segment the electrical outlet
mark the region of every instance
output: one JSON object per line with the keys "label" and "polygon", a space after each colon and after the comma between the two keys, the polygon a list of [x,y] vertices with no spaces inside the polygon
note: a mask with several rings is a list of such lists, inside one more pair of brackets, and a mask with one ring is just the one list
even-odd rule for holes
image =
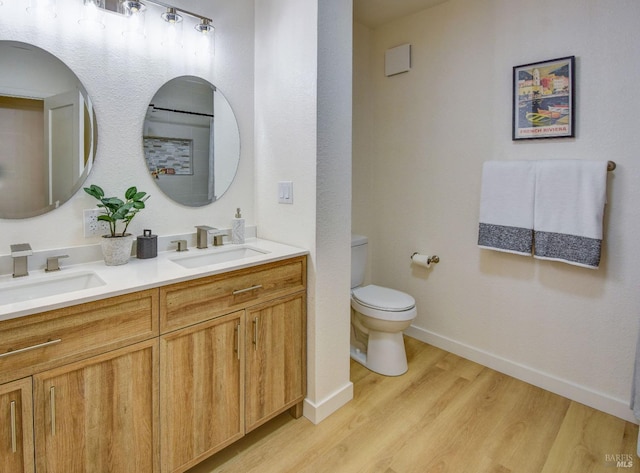
{"label": "electrical outlet", "polygon": [[84,226],[84,237],[89,238],[94,236],[98,236],[103,234],[105,230],[104,223],[98,220],[98,216],[100,215],[100,209],[87,209],[83,211],[84,220],[83,218]]}

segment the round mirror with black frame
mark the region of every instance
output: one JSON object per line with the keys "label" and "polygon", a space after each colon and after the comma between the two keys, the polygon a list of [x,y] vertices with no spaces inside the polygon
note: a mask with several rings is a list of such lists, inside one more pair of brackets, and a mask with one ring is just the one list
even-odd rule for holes
{"label": "round mirror with black frame", "polygon": [[62,61],[43,49],[26,43],[1,40],[0,45],[0,140],[0,218],[13,219],[26,218],[43,214],[57,208],[72,197],[82,186],[93,166],[97,144],[97,123],[92,103],[84,87],[78,78]]}
{"label": "round mirror with black frame", "polygon": [[240,141],[237,121],[229,103],[219,90],[205,79],[193,76],[181,76],[168,81],[157,91],[148,107],[143,129],[143,143],[146,165],[155,182],[166,195],[176,202],[189,207],[199,207],[216,201],[228,190],[237,172],[240,154]]}

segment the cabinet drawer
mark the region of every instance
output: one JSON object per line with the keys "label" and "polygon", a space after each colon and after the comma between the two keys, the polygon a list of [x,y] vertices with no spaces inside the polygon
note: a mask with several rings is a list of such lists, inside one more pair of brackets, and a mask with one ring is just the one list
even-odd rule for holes
{"label": "cabinet drawer", "polygon": [[158,289],[154,289],[69,307],[0,322],[0,383],[30,375],[35,373],[153,337],[158,335]]}
{"label": "cabinet drawer", "polygon": [[231,312],[261,302],[306,289],[306,256],[290,259],[176,284],[160,288],[160,328],[162,333],[173,330]]}

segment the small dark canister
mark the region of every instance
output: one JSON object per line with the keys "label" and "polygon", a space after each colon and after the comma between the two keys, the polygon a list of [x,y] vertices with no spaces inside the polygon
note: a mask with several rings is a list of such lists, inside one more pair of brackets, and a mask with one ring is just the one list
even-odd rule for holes
{"label": "small dark canister", "polygon": [[145,229],[143,231],[143,235],[137,236],[137,250],[136,252],[137,258],[142,259],[154,258],[157,257],[157,235],[152,235],[151,230]]}

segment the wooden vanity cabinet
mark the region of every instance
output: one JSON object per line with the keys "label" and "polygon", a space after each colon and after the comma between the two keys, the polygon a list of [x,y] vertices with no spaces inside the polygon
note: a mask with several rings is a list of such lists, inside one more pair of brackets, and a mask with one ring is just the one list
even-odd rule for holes
{"label": "wooden vanity cabinet", "polygon": [[302,416],[302,405],[306,392],[306,300],[305,293],[297,293],[290,296],[246,309],[246,373],[245,392],[246,402],[245,419],[246,433],[254,429],[289,408],[293,408],[292,413],[296,418]]}
{"label": "wooden vanity cabinet", "polygon": [[161,361],[160,384],[162,473],[183,472],[241,437],[246,433],[282,412],[293,408],[292,414],[299,418],[306,390],[306,258],[305,256],[167,286],[160,288]]}
{"label": "wooden vanity cabinet", "polygon": [[[153,289],[0,322],[0,381],[12,381],[0,387],[0,462],[0,471],[32,473],[35,465],[37,473],[104,473],[159,472],[158,337],[158,289]],[[5,445],[13,452],[11,418],[5,427],[4,404],[13,402],[20,394],[20,410],[16,404],[15,437],[25,456],[22,462],[14,455],[8,460]],[[15,376],[27,377],[18,381],[11,380]]]}
{"label": "wooden vanity cabinet", "polygon": [[299,418],[306,389],[306,255],[239,270],[0,322],[0,473],[148,473],[183,472],[286,409]]}
{"label": "wooden vanity cabinet", "polygon": [[34,473],[33,413],[32,408],[32,380],[31,377],[9,383],[0,386],[0,472],[7,473]]}
{"label": "wooden vanity cabinet", "polygon": [[101,472],[120,473],[158,471],[156,441],[158,432],[157,407],[158,340],[153,339],[72,364],[34,375],[36,468],[38,473]]}
{"label": "wooden vanity cabinet", "polygon": [[11,381],[59,366],[83,359],[154,337],[159,336],[158,321],[158,289],[153,289],[39,313],[24,317],[0,321],[0,383]]}
{"label": "wooden vanity cabinet", "polygon": [[306,291],[306,257],[304,256],[256,266],[166,286],[160,288],[160,331],[164,333],[206,320],[299,291]]}
{"label": "wooden vanity cabinet", "polygon": [[242,356],[243,311],[239,311],[160,336],[162,378],[160,388],[162,402],[161,423],[162,427],[161,440],[162,470],[166,472],[183,471],[243,436],[243,414]]}

